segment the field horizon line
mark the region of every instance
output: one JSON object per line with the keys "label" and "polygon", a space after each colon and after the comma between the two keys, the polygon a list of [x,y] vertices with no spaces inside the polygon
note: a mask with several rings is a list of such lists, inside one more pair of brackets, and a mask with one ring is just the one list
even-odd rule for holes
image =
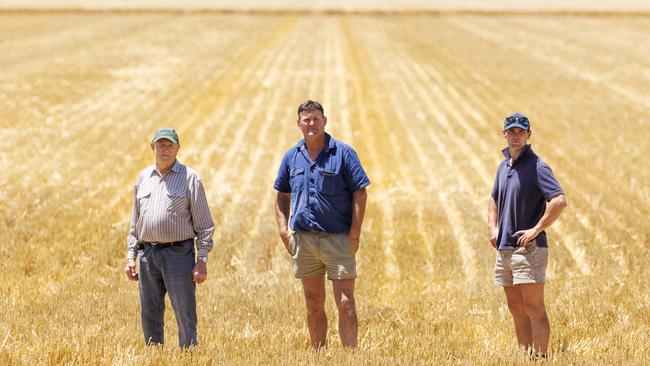
{"label": "field horizon line", "polygon": [[470,16],[476,15],[497,16],[570,16],[600,17],[609,16],[616,17],[620,16],[631,17],[650,17],[650,10],[641,10],[637,11],[625,10],[546,10],[539,9],[521,10],[461,9],[391,9],[387,10],[377,9],[357,9],[353,10],[339,9],[247,9],[221,8],[173,8],[169,7],[135,8],[95,8],[73,7],[50,8],[42,7],[0,7],[0,14],[48,14],[52,13],[59,14],[75,13],[94,14],[157,14],[225,14],[270,15],[363,15],[386,16],[461,16],[465,15]]}

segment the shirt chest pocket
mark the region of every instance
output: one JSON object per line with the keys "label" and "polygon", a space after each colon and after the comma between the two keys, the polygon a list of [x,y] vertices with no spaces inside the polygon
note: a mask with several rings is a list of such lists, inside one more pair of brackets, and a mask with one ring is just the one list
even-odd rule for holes
{"label": "shirt chest pocket", "polygon": [[147,189],[139,188],[137,191],[136,195],[136,199],[138,203],[139,209],[140,214],[147,212],[151,203],[151,190]]}
{"label": "shirt chest pocket", "polygon": [[345,183],[342,176],[343,175],[338,172],[324,169],[319,173],[323,175],[322,176],[320,189],[321,193],[328,195],[332,195],[341,193],[345,188]]}
{"label": "shirt chest pocket", "polygon": [[167,192],[167,202],[166,206],[167,212],[178,214],[184,212],[188,210],[188,203],[187,192],[184,190],[178,190],[174,191]]}
{"label": "shirt chest pocket", "polygon": [[300,190],[301,189],[304,182],[305,173],[305,169],[303,168],[294,168],[290,170],[290,177],[289,181],[290,187],[292,192],[296,192]]}

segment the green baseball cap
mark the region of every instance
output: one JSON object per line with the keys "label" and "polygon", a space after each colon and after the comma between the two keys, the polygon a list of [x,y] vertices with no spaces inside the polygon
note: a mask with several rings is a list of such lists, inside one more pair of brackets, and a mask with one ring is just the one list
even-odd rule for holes
{"label": "green baseball cap", "polygon": [[156,131],[152,140],[153,143],[161,139],[167,139],[171,141],[172,143],[177,144],[179,143],[179,139],[178,135],[175,130],[176,129],[170,128],[161,128],[157,130]]}

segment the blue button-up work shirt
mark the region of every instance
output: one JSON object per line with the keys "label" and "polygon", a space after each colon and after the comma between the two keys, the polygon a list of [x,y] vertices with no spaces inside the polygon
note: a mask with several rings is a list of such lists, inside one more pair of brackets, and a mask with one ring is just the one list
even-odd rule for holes
{"label": "blue button-up work shirt", "polygon": [[286,153],[282,161],[274,186],[277,191],[291,194],[291,210],[290,227],[297,231],[320,231],[330,233],[341,233],[349,231],[352,219],[352,193],[369,185],[370,182],[355,151],[349,146],[336,140],[326,133],[325,147],[313,162],[303,139],[301,140]]}
{"label": "blue button-up work shirt", "polygon": [[[518,236],[514,234],[518,231],[530,229],[536,225],[544,214],[546,207],[546,202],[564,192],[552,172],[551,168],[536,155],[528,145],[519,157],[510,166],[510,156],[508,148],[501,150],[505,158],[499,166],[491,195],[497,204],[498,212],[498,225],[499,231],[497,239],[497,249],[516,249]],[[542,231],[536,238],[537,245],[541,247],[547,247],[546,233]]]}

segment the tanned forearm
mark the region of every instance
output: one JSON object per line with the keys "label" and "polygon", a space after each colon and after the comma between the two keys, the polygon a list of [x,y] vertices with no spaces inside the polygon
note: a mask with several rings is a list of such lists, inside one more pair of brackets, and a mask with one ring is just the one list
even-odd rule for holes
{"label": "tanned forearm", "polygon": [[277,194],[275,207],[276,215],[276,221],[278,228],[280,234],[282,235],[287,231],[290,211],[290,207],[291,193],[278,192]]}
{"label": "tanned forearm", "polygon": [[567,201],[565,195],[559,195],[551,199],[548,203],[544,214],[540,220],[534,228],[539,232],[544,230],[553,224],[567,206]]}
{"label": "tanned forearm", "polygon": [[352,220],[350,230],[351,235],[360,236],[362,224],[364,219],[367,197],[367,193],[365,188],[361,188],[363,189],[358,190],[353,193],[352,212]]}
{"label": "tanned forearm", "polygon": [[497,205],[493,197],[490,197],[488,208],[488,238],[491,244],[495,248],[497,248],[498,226],[498,210]]}
{"label": "tanned forearm", "polygon": [[488,213],[488,230],[494,230],[497,226],[497,216],[498,218],[497,206],[495,201],[491,196],[489,200]]}

